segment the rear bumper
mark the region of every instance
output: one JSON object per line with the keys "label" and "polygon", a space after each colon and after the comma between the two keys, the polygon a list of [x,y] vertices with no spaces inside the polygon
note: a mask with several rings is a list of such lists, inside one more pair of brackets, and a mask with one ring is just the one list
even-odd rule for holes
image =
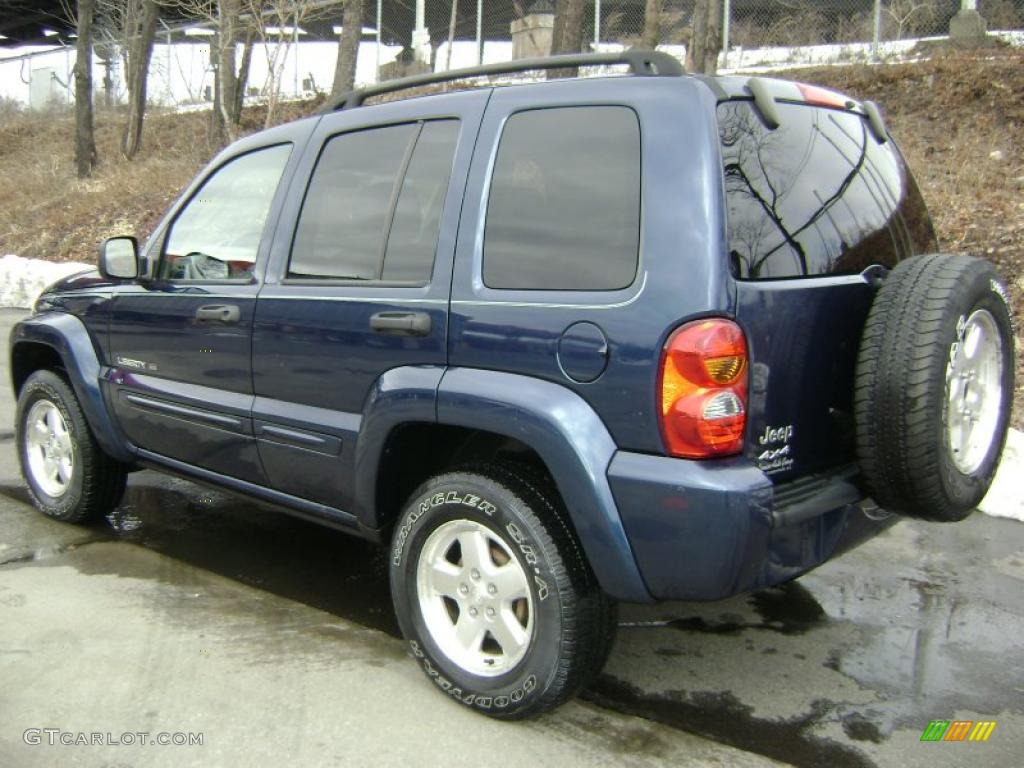
{"label": "rear bumper", "polygon": [[626,532],[645,583],[655,599],[713,600],[788,581],[884,530],[895,522],[895,516],[868,515],[860,505],[864,498],[855,481],[855,472],[851,469],[774,486],[765,474],[742,458],[700,462],[621,452],[616,453],[608,469],[608,479]]}

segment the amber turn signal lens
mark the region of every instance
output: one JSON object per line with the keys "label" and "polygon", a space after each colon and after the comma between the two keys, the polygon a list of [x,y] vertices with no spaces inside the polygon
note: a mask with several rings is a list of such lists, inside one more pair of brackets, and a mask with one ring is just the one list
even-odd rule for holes
{"label": "amber turn signal lens", "polygon": [[717,383],[724,384],[732,383],[742,371],[745,363],[744,358],[737,355],[731,355],[723,357],[705,360],[704,365],[709,377]]}

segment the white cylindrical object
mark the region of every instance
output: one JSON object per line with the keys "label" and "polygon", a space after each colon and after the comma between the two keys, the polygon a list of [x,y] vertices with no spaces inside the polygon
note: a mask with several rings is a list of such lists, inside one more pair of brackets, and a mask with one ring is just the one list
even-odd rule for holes
{"label": "white cylindrical object", "polygon": [[477,62],[478,66],[483,64],[483,50],[482,27],[482,20],[483,0],[477,0],[476,9],[476,34]]}
{"label": "white cylindrical object", "polygon": [[382,0],[377,0],[376,13],[376,22],[375,71],[375,82],[380,82],[381,51],[382,33],[381,35],[382,21]]}
{"label": "white cylindrical object", "polygon": [[722,41],[723,53],[723,68],[728,67],[728,58],[730,43],[730,32],[731,4],[730,0],[724,0],[722,29],[723,31]]}

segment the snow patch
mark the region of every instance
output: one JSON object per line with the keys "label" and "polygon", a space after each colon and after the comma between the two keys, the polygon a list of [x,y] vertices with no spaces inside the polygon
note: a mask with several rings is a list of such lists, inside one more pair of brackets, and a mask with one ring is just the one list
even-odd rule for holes
{"label": "snow patch", "polygon": [[979,510],[991,516],[1009,518],[1024,522],[1024,465],[1024,432],[1010,428],[999,468],[989,492],[979,505]]}
{"label": "snow patch", "polygon": [[28,259],[9,254],[0,258],[0,307],[31,308],[42,291],[51,284],[69,275],[95,268],[91,265],[73,262],[56,263],[38,259]]}

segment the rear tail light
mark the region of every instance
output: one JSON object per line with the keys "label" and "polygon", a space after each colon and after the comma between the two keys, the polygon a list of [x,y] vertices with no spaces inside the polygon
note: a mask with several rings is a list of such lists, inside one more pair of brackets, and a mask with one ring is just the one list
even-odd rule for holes
{"label": "rear tail light", "polygon": [[674,456],[688,458],[706,458],[736,454],[742,450],[745,427],[748,384],[747,347],[743,331],[733,322],[719,317],[687,323],[672,333],[665,345],[662,355],[658,387],[660,428],[667,452]]}

